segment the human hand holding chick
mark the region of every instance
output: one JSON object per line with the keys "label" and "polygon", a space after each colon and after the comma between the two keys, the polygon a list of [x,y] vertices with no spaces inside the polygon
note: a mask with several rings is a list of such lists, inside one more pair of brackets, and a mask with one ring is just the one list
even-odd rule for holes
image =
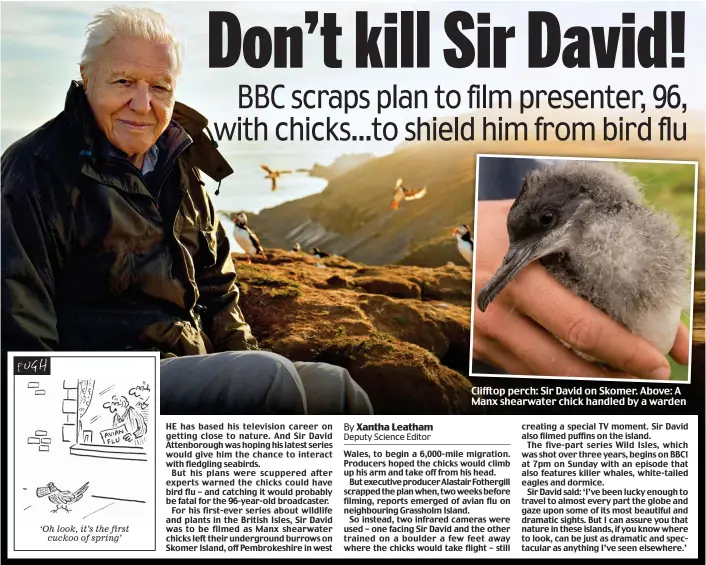
{"label": "human hand holding chick", "polygon": [[[509,373],[524,375],[569,376],[596,378],[636,378],[666,380],[671,375],[667,359],[647,341],[635,335],[586,301],[578,297],[558,282],[538,263],[534,262],[521,271],[505,288],[486,312],[480,312],[474,299],[474,330],[473,359],[484,361]],[[478,233],[484,233],[483,243],[476,249],[475,298],[502,263],[509,244],[506,223],[512,200],[478,201]],[[679,363],[687,364],[689,355],[689,338],[687,328],[681,323],[670,356]],[[585,360],[563,345],[559,339],[581,352],[604,361],[620,371],[611,372]]]}

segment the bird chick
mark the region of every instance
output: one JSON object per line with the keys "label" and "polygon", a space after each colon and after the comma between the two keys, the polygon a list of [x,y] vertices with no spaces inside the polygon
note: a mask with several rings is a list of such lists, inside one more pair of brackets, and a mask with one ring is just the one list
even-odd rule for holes
{"label": "bird chick", "polygon": [[609,163],[584,161],[567,161],[529,172],[526,176],[519,194],[508,213],[507,224],[510,246],[501,266],[478,295],[478,307],[483,313],[501,290],[529,263],[538,259],[556,280],[638,335],[642,336],[664,354],[670,351],[676,338],[681,312],[689,307],[691,245],[681,237],[678,228],[667,215],[654,211],[645,204],[637,180]]}
{"label": "bird chick", "polygon": [[425,196],[427,191],[426,187],[419,189],[408,189],[403,186],[403,179],[399,178],[396,182],[393,192],[393,199],[390,205],[390,209],[397,210],[402,200],[410,201],[419,199]]}
{"label": "bird chick", "polygon": [[471,267],[473,263],[473,257],[474,243],[471,234],[470,227],[466,224],[462,224],[455,227],[452,233],[456,237],[458,250]]}
{"label": "bird chick", "polygon": [[332,255],[328,253],[319,249],[318,247],[315,247],[311,249],[310,254],[315,257],[320,258],[332,257],[330,256]]}
{"label": "bird chick", "polygon": [[267,256],[257,236],[247,225],[247,217],[245,213],[241,212],[235,216],[235,225],[233,234],[234,238],[238,244],[246,253],[248,257],[248,263],[252,263],[251,258],[259,254],[267,261]]}

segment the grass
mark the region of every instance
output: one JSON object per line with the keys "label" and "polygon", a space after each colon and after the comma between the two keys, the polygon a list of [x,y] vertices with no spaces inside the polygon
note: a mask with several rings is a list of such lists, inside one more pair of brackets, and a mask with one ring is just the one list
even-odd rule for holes
{"label": "grass", "polygon": [[403,326],[407,325],[407,319],[403,316],[399,315],[395,315],[397,316],[394,316],[394,320],[396,321],[399,326]]}
{"label": "grass", "polygon": [[317,359],[323,356],[324,360],[328,358],[341,359],[352,361],[356,360],[358,356],[371,354],[378,348],[385,350],[393,349],[399,344],[393,337],[373,329],[370,333],[364,336],[349,336],[344,332],[341,334],[337,331],[334,337],[325,342],[321,342],[312,347],[310,351]]}
{"label": "grass", "polygon": [[671,374],[670,381],[687,381],[688,377],[688,366],[677,364],[670,356],[668,359],[671,369]]}
{"label": "grass", "polygon": [[[696,203],[695,164],[661,163],[636,163],[616,162],[618,166],[636,178],[641,183],[646,200],[655,209],[669,214],[681,229],[683,234],[692,243],[694,236],[693,230],[694,214]],[[686,381],[688,377],[688,367],[678,364],[669,357],[669,361],[672,371],[671,381]],[[682,322],[690,329],[691,322],[689,313],[682,313]]]}
{"label": "grass", "polygon": [[271,298],[280,299],[299,297],[303,292],[300,284],[296,282],[277,276],[271,275],[264,271],[257,271],[249,267],[239,266],[238,270],[239,286],[241,290],[245,293],[249,291],[251,286],[257,287]]}
{"label": "grass", "polygon": [[686,236],[692,241],[693,235],[694,209],[696,204],[695,165],[691,164],[635,163],[615,163],[628,173],[637,178],[642,185],[646,200],[657,210],[668,212],[683,231]]}
{"label": "grass", "polygon": [[335,337],[323,343],[319,343],[311,348],[311,354],[319,361],[330,362],[334,364],[340,363],[342,359],[350,362],[355,361],[360,354],[366,354],[372,350],[376,345],[375,341],[362,336],[349,337],[344,334],[340,335],[337,332]]}
{"label": "grass", "polygon": [[[671,369],[671,375],[670,380],[675,381],[687,381],[688,377],[688,365],[681,365],[677,363],[669,356],[668,359]],[[690,318],[689,313],[683,312],[681,318],[682,321],[686,326],[690,330]]]}

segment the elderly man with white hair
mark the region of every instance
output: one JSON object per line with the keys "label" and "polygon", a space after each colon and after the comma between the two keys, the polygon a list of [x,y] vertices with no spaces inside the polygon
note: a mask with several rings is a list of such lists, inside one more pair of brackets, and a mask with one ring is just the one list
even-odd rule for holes
{"label": "elderly man with white hair", "polygon": [[321,363],[294,363],[279,355],[260,351],[239,307],[239,292],[227,237],[201,179],[201,172],[218,182],[233,172],[204,131],[208,121],[197,112],[174,100],[181,67],[180,44],[164,17],[151,9],[119,7],[102,12],[88,25],[88,38],[80,65],[81,81],[71,82],[62,113],[11,146],[2,157],[2,351],[79,351],[158,350],[161,354],[161,414],[372,414],[369,398],[344,368]]}

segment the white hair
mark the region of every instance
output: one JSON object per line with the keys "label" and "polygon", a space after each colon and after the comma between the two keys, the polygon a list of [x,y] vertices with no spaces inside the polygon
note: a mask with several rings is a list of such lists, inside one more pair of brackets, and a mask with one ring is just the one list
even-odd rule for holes
{"label": "white hair", "polygon": [[145,39],[156,43],[170,46],[176,75],[180,74],[182,67],[182,60],[181,45],[176,31],[162,14],[150,8],[123,6],[116,6],[105,10],[96,15],[93,21],[88,24],[86,28],[87,41],[81,59],[81,66],[89,70],[98,57],[98,53],[101,47],[117,36],[122,36]]}

